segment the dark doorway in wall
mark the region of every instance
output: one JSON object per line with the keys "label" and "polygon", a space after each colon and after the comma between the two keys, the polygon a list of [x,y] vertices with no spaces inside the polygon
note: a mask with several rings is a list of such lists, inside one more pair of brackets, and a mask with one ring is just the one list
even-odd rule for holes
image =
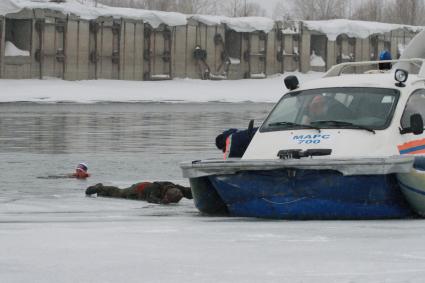
{"label": "dark doorway in wall", "polygon": [[230,58],[242,59],[241,58],[241,47],[242,33],[237,32],[232,30],[226,30],[225,35],[225,48]]}
{"label": "dark doorway in wall", "polygon": [[[316,65],[310,67],[322,68],[317,70],[318,71],[325,71],[326,69],[327,55],[327,36],[325,35],[316,35],[312,34],[311,37],[310,51],[310,55]],[[312,57],[317,57],[315,58]],[[313,63],[312,61],[311,64]]]}
{"label": "dark doorway in wall", "polygon": [[12,19],[6,19],[5,34],[5,41],[10,42],[14,45],[21,50],[27,51],[31,51],[32,26],[32,20]]}
{"label": "dark doorway in wall", "polygon": [[336,49],[337,57],[337,64],[342,63],[350,62],[354,62],[355,61],[356,47],[356,42],[355,38],[348,37],[346,34],[342,34],[337,37],[336,41],[336,45],[337,51]]}

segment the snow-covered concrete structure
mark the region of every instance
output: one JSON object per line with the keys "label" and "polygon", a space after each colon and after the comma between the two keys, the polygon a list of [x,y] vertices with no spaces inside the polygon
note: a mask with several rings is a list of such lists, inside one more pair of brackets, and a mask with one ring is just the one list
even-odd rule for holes
{"label": "snow-covered concrete structure", "polygon": [[386,48],[396,57],[408,42],[421,28],[408,26],[343,20],[291,22],[275,22],[271,19],[259,17],[233,18],[220,16],[195,15],[103,6],[84,5],[76,0],[67,0],[61,3],[55,3],[48,0],[1,0],[0,8],[0,77],[12,79],[54,77],[70,80],[97,79],[148,80],[160,80],[176,78],[228,79],[263,78],[268,75],[290,71],[325,71],[335,64],[347,61],[376,59],[380,51]]}
{"label": "snow-covered concrete structure", "polygon": [[308,60],[302,60],[300,68],[303,71],[314,70],[319,71],[323,71],[328,69],[332,66],[339,63],[354,61],[362,61],[375,60],[379,59],[379,54],[382,50],[386,50],[390,51],[394,59],[398,58],[401,54],[403,47],[419,32],[424,28],[422,27],[362,21],[357,21],[338,19],[337,20],[321,21],[304,21],[300,23],[301,27],[303,52],[309,52],[310,56],[314,53],[316,56],[320,56],[327,64],[320,69],[310,65]]}

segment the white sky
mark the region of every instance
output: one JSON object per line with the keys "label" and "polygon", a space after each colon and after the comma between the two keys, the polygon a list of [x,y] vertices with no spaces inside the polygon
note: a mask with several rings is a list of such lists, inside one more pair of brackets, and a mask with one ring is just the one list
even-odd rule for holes
{"label": "white sky", "polygon": [[259,4],[268,12],[267,16],[271,17],[273,12],[273,10],[277,2],[278,3],[280,1],[285,1],[283,0],[248,0],[248,1]]}

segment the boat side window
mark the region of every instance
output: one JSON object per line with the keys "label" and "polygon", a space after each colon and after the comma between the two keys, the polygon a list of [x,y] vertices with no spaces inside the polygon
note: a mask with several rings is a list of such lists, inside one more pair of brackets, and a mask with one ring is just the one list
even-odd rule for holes
{"label": "boat side window", "polygon": [[288,94],[282,99],[285,99],[285,103],[279,103],[275,108],[273,112],[275,113],[275,120],[279,121],[296,122],[296,121],[298,110],[303,103],[305,97],[292,94]]}
{"label": "boat side window", "polygon": [[409,97],[404,112],[401,119],[401,124],[402,128],[409,128],[410,126],[410,118],[412,114],[416,114],[416,113],[421,115],[424,120],[425,117],[425,89],[421,89],[416,91]]}

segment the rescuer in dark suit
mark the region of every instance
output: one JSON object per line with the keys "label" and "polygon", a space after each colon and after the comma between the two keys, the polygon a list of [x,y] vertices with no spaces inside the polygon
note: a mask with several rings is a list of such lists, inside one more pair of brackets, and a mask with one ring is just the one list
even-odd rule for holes
{"label": "rescuer in dark suit", "polygon": [[253,120],[249,126],[247,130],[240,130],[232,128],[225,131],[221,134],[217,136],[215,142],[217,148],[223,151],[224,155],[224,159],[231,158],[238,158],[242,157],[258,128],[253,128]]}

